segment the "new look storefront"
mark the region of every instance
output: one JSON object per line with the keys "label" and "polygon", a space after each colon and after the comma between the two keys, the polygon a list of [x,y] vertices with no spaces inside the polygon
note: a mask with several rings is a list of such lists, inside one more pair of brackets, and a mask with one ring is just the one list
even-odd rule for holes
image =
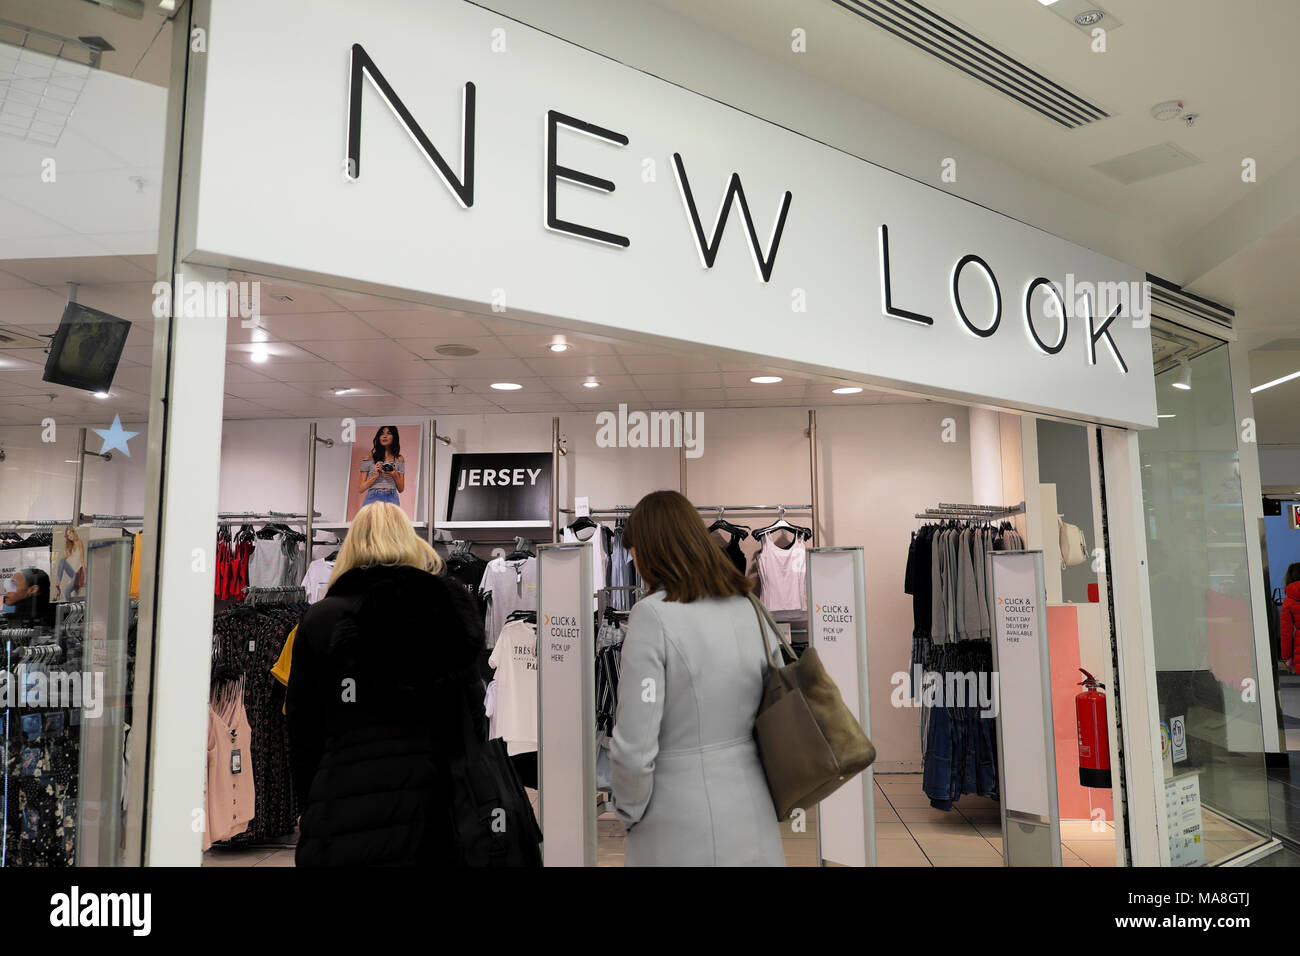
{"label": "new look storefront", "polygon": [[[1057,520],[1041,506],[1034,418],[1078,428],[1086,443],[1093,509],[1085,528],[1099,585],[1095,608],[1096,653],[1112,674],[1113,829],[1120,863],[1169,865],[1137,431],[1157,425],[1149,317],[1139,270],[478,7],[458,0],[391,2],[366,8],[320,0],[306,19],[286,5],[214,0],[193,3],[172,89],[168,187],[158,274],[215,285],[253,276],[331,290],[339,297],[377,297],[619,345],[691,355],[728,367],[755,369],[936,406],[930,443],[963,445],[963,498],[936,499],[1007,505],[1029,549],[1056,548]],[[213,575],[194,558],[210,547],[219,509],[223,393],[236,394],[222,359],[258,318],[221,313],[173,315],[157,335],[166,370],[155,378],[145,521],[158,543],[142,565],[141,634],[152,630],[153,667],[136,671],[137,694],[153,689],[148,759],[136,761],[132,788],[148,809],[133,850],[150,864],[194,864],[200,849],[188,807],[203,807]],[[907,539],[878,542],[896,555],[879,572],[857,512],[891,508],[914,527],[911,500],[880,501],[875,473],[906,485],[914,435],[892,437],[883,418],[873,439],[900,454],[866,462],[858,475],[833,456],[869,424],[845,420],[819,453],[813,424],[812,501],[834,499],[816,525],[822,546],[867,545],[866,580],[879,573],[897,591]],[[872,647],[873,737],[903,727],[890,709],[888,671],[906,668],[909,640],[874,613],[868,587],[867,640]],[[740,439],[710,424],[704,457]],[[1073,768],[1076,755],[1057,746],[1056,761]],[[900,750],[893,769],[920,769]],[[562,505],[586,491],[571,479]],[[754,400],[753,409],[801,402]]]}

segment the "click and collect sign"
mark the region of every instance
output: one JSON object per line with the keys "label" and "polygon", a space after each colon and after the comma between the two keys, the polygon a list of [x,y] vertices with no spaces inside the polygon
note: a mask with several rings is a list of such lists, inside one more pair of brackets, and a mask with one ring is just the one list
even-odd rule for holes
{"label": "click and collect sign", "polygon": [[595,670],[592,554],[590,542],[573,542],[538,546],[538,663],[539,783],[544,866],[596,866],[595,699]]}
{"label": "click and collect sign", "polygon": [[987,557],[992,596],[993,628],[993,665],[997,672],[1000,697],[997,711],[999,775],[1003,816],[1004,858],[1008,866],[1060,866],[1060,841],[1046,618],[1046,596],[1042,551],[991,552]]}
{"label": "click and collect sign", "polygon": [[[810,642],[853,716],[870,737],[864,561],[862,547],[808,549],[807,553],[809,626]],[[874,790],[872,769],[866,769],[823,800],[818,809],[820,859],[850,866],[875,866]]]}
{"label": "click and collect sign", "polygon": [[550,492],[552,477],[552,454],[548,452],[533,453],[482,453],[453,455],[447,503],[447,521],[452,523],[493,522],[549,522]]}

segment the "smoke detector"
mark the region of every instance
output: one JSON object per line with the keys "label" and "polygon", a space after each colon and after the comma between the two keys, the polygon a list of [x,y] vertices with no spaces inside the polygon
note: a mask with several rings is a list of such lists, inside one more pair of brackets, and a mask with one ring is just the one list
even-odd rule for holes
{"label": "smoke detector", "polygon": [[1184,111],[1184,102],[1181,100],[1167,100],[1152,106],[1150,112],[1154,119],[1161,121],[1168,121],[1180,117]]}

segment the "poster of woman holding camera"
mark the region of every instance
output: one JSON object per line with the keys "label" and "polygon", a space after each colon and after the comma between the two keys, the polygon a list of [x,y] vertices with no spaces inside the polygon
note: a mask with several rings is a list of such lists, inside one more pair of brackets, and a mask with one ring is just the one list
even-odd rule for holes
{"label": "poster of woman holding camera", "polygon": [[[347,520],[351,520],[362,507],[373,502],[380,501],[399,505],[414,520],[415,493],[418,482],[419,451],[417,447],[409,473],[407,459],[402,453],[401,439],[397,425],[382,425],[377,428],[371,445],[367,447],[358,442],[353,451],[351,477],[349,483],[347,510]],[[419,439],[417,430],[416,442],[418,446]]]}

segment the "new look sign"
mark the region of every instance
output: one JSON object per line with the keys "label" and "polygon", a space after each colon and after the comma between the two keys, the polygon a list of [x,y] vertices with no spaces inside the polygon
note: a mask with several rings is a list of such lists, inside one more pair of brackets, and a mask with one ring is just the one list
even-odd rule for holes
{"label": "new look sign", "polygon": [[[209,52],[200,58],[199,209],[185,243],[189,260],[415,294],[430,301],[676,347],[715,347],[800,371],[834,374],[877,385],[1117,424],[1155,424],[1148,323],[1138,270],[459,0],[393,0],[359,10],[343,0],[317,0],[308,39],[294,11],[249,0],[223,0],[208,12]],[[240,210],[252,206],[280,227],[249,231]]]}

